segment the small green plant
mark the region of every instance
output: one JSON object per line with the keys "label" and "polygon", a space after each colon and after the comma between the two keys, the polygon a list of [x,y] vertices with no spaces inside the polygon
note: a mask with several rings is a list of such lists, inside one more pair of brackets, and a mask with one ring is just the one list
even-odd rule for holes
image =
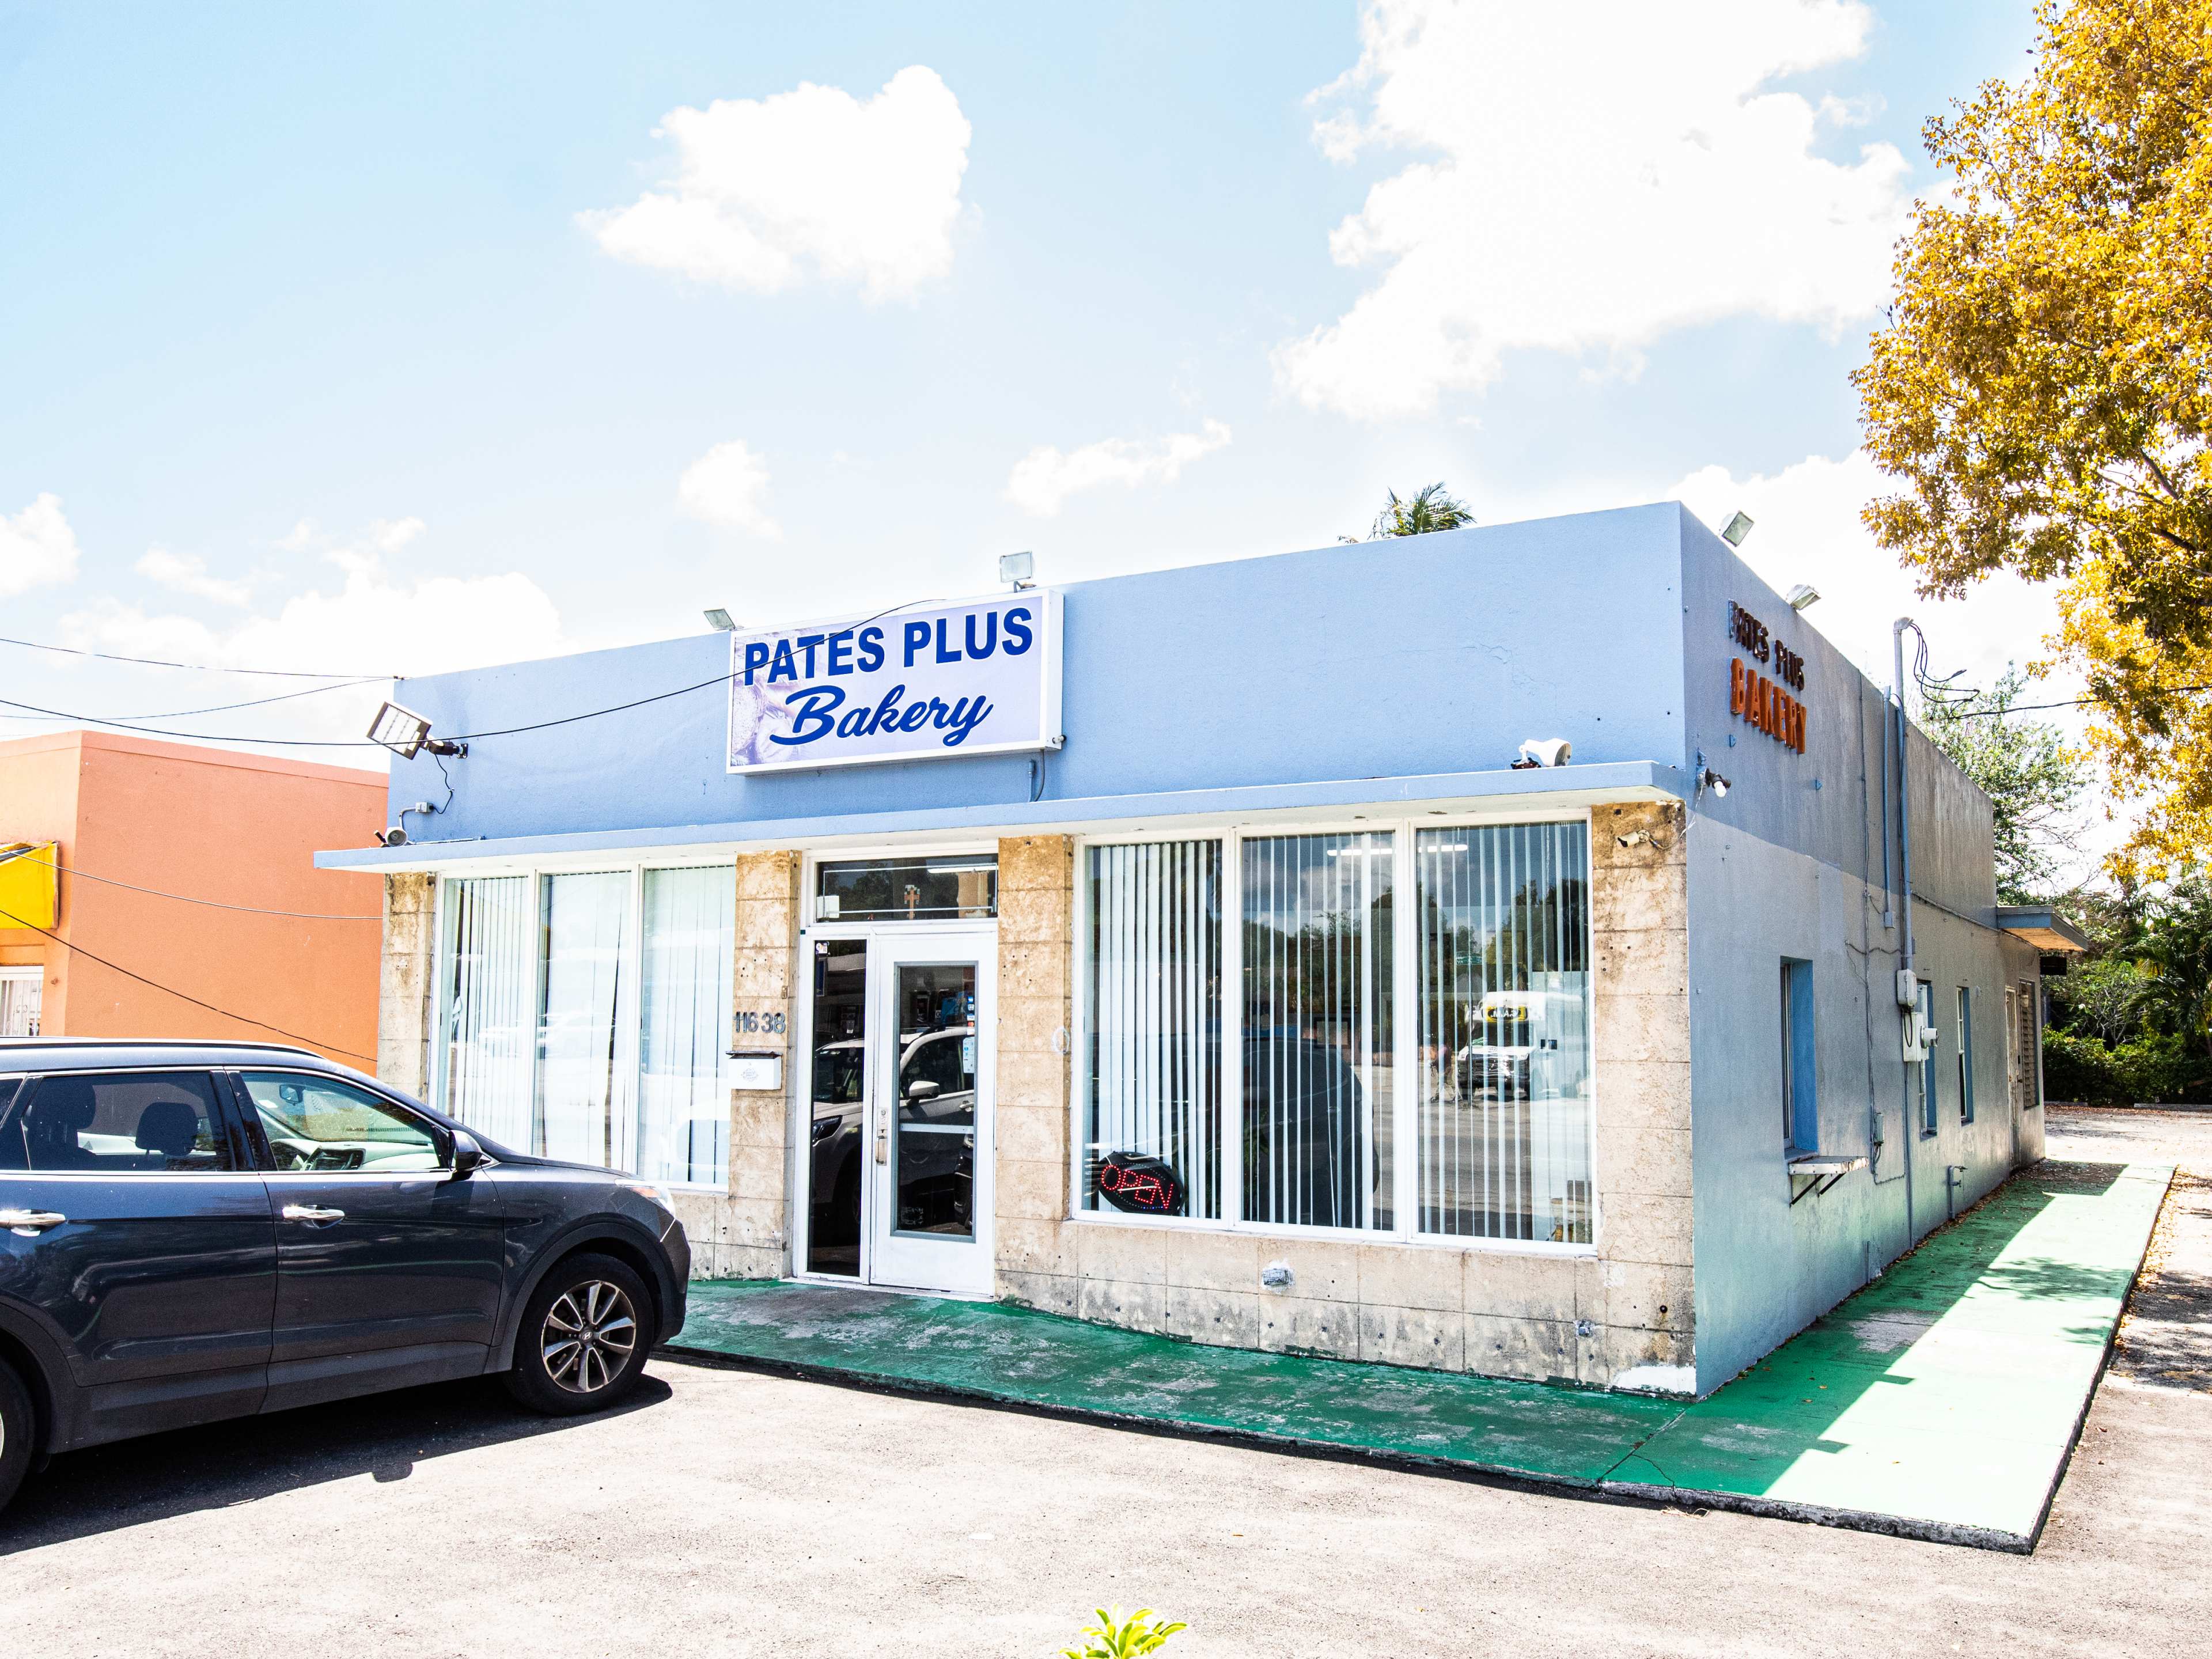
{"label": "small green plant", "polygon": [[1155,1652],[1170,1637],[1188,1628],[1184,1622],[1155,1623],[1150,1608],[1140,1609],[1124,1620],[1119,1619],[1119,1609],[1094,1609],[1098,1625],[1084,1629],[1083,1637],[1095,1639],[1081,1648],[1062,1649],[1060,1659],[1132,1659]]}

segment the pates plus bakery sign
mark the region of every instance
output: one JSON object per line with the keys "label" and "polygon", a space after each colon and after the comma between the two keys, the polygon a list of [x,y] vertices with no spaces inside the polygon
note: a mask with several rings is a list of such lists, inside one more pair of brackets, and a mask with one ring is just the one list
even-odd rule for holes
{"label": "pates plus bakery sign", "polygon": [[728,770],[732,773],[1055,749],[1063,742],[1059,732],[1061,601],[1058,592],[1024,588],[1014,595],[764,633],[732,635]]}
{"label": "pates plus bakery sign", "polygon": [[1805,690],[1805,659],[1771,637],[1765,624],[1732,600],[1729,609],[1729,635],[1735,643],[1761,665],[1771,665],[1773,677],[1747,665],[1742,656],[1730,658],[1730,714],[1802,754],[1806,750],[1808,708],[1792,693]]}
{"label": "pates plus bakery sign", "polygon": [[380,1050],[386,1079],[515,1151],[620,1168],[669,1192],[702,1276],[979,1297],[1203,1342],[1674,1395],[1703,1393],[1749,1364],[2041,1148],[2033,1040],[2039,949],[1995,906],[1989,805],[1798,612],[1674,503],[882,608],[858,593],[848,615],[409,681],[404,703],[463,746],[394,757],[391,805],[406,844],[327,851],[319,861],[387,878]]}

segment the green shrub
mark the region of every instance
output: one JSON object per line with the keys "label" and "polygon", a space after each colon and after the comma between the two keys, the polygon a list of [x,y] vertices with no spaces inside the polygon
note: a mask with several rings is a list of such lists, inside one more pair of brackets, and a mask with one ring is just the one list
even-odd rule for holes
{"label": "green shrub", "polygon": [[2106,1105],[2212,1101],[2212,1063],[2199,1046],[2174,1033],[2147,1033],[2114,1048],[2097,1039],[2047,1029],[2044,1036],[2045,1091],[2047,1099]]}

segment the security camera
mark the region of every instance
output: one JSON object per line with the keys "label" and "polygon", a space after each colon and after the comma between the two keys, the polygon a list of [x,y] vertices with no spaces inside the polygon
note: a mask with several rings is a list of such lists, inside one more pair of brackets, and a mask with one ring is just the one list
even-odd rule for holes
{"label": "security camera", "polygon": [[1571,744],[1566,739],[1532,739],[1525,740],[1519,747],[1519,759],[1514,764],[1514,770],[1547,767],[1555,768],[1569,763],[1571,754]]}
{"label": "security camera", "polygon": [[404,846],[408,841],[408,835],[403,825],[389,825],[378,837],[380,844],[387,848],[396,848]]}

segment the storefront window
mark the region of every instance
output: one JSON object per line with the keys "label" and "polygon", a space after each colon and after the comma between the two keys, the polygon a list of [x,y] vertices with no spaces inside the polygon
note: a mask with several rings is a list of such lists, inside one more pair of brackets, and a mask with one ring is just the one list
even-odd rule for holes
{"label": "storefront window", "polygon": [[1425,1233],[1585,1244],[1591,1241],[1589,1053],[1586,825],[1574,822],[1419,831],[1415,843],[1418,914],[1419,1230]]}
{"label": "storefront window", "polygon": [[617,1006],[623,992],[623,942],[627,926],[631,877],[627,872],[551,876],[544,879],[541,945],[537,1133],[532,1149],[543,1156],[605,1166],[624,1164],[616,1132]]}
{"label": "storefront window", "polygon": [[498,1143],[524,1150],[531,1145],[533,1063],[532,1024],[532,878],[526,876],[452,879],[444,884],[441,980],[444,1006],[443,1030],[444,1109]]}
{"label": "storefront window", "polygon": [[729,1105],[721,1081],[729,1012],[733,1002],[734,866],[645,871],[642,887],[642,965],[639,1037],[638,1172],[651,1180],[720,1186],[726,1182]]}
{"label": "storefront window", "polygon": [[1221,848],[1213,841],[1090,848],[1087,857],[1091,970],[1088,981],[1089,1102],[1081,1181],[1084,1206],[1097,1210],[1216,1218],[1220,1214]]}
{"label": "storefront window", "polygon": [[[1080,1207],[1091,1213],[1134,1212],[1269,1224],[1587,1246],[1593,1237],[1588,825],[1571,822],[1094,845],[1085,849]],[[1410,1008],[1397,1007],[1398,963],[1413,954]],[[1399,892],[1410,870],[1413,914],[1401,918]],[[1222,926],[1224,892],[1242,927],[1231,935]]]}
{"label": "storefront window", "polygon": [[996,859],[994,854],[930,855],[823,863],[819,867],[814,919],[823,921],[949,921],[991,918],[996,915]]}
{"label": "storefront window", "polygon": [[1243,842],[1243,1215],[1248,1220],[1324,1227],[1389,1228],[1393,1224],[1389,1156],[1391,1106],[1392,835],[1363,833],[1261,838]]}

